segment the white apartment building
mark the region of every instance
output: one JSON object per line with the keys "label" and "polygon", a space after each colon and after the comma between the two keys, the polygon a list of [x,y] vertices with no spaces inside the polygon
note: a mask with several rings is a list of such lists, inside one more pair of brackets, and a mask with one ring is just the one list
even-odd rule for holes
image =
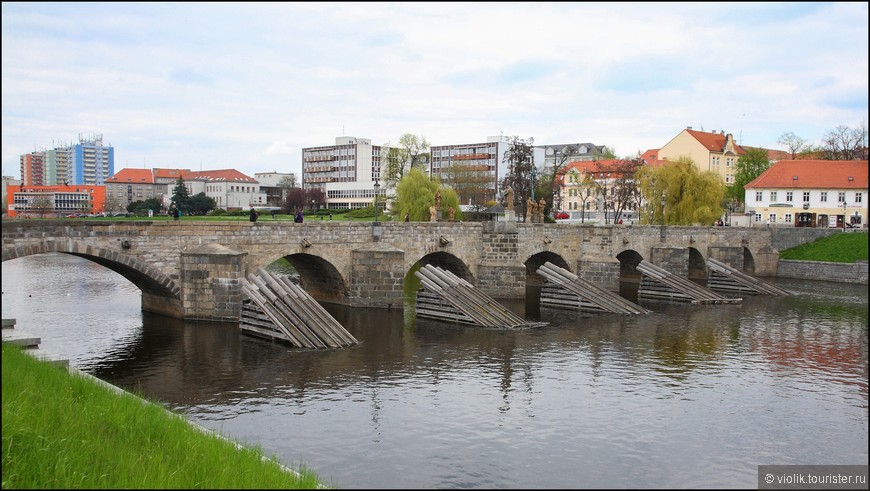
{"label": "white apartment building", "polygon": [[[507,163],[503,163],[504,154],[510,148],[510,138],[503,136],[488,136],[485,142],[461,144],[430,146],[431,155],[429,172],[430,176],[451,187],[456,191],[461,205],[483,205],[486,201],[498,199],[500,183],[509,171]],[[535,148],[532,150],[541,155],[535,155],[535,162],[543,157],[543,149]],[[474,191],[484,189],[484,195],[480,196]]]}
{"label": "white apartment building", "polygon": [[326,199],[326,207],[332,209],[350,209],[361,208],[372,204],[375,196],[374,183],[381,180],[381,163],[382,147],[371,143],[370,139],[343,136],[335,138],[335,145],[302,148],[302,190],[321,189]]}
{"label": "white apartment building", "polygon": [[781,160],[775,163],[767,170],[745,186],[745,209],[749,219],[749,226],[787,226],[844,228],[844,224],[867,228],[868,161]]}

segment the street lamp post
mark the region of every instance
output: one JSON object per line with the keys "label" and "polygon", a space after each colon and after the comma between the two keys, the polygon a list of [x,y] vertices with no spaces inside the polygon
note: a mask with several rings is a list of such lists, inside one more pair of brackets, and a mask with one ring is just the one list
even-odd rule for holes
{"label": "street lamp post", "polygon": [[533,166],[531,170],[531,198],[533,202],[535,198],[534,195],[535,188],[536,172],[536,168],[533,164]]}
{"label": "street lamp post", "polygon": [[588,202],[591,192],[591,190],[587,187],[585,190],[585,198],[582,202],[581,217],[581,224],[585,223],[586,207],[586,203]]}
{"label": "street lamp post", "polygon": [[374,204],[376,213],[375,218],[375,223],[379,223],[379,203],[378,205],[379,190],[380,186],[378,180],[375,180],[374,185],[373,185],[375,193],[374,200]]}
{"label": "street lamp post", "polygon": [[846,222],[847,214],[846,216],[847,208],[847,204],[845,200],[843,203],[843,230],[845,233],[846,229]]}
{"label": "street lamp post", "polygon": [[662,192],[661,199],[661,203],[662,221],[662,225],[665,225],[665,207],[666,199],[665,194],[666,193]]}

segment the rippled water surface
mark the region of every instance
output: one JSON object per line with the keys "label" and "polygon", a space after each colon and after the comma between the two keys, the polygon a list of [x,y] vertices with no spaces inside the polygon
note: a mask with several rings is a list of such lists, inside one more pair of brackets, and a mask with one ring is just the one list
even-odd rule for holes
{"label": "rippled water surface", "polygon": [[362,344],[338,351],[301,351],[240,334],[238,325],[186,322],[141,312],[139,290],[116,273],[83,259],[55,253],[3,262],[3,318],[16,318],[20,329],[41,336],[43,348],[69,357],[73,365],[122,387],[138,389],[202,425],[241,441],[256,444],[290,466],[307,465],[334,486],[345,488],[755,488],[758,464],[868,464],[868,299],[866,286],[769,278],[795,294],[789,297],[746,296],[741,304],[708,306],[639,301],[654,312],[645,316],[595,315],[537,307],[535,302],[501,301],[528,319],[550,322],[543,328],[507,331],[453,325],[415,318],[410,308],[389,311],[325,306]]}

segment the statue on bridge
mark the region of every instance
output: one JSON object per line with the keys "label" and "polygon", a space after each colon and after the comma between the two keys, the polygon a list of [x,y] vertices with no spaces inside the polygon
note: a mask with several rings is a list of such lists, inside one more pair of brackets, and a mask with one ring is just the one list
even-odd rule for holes
{"label": "statue on bridge", "polygon": [[511,186],[505,189],[505,204],[506,210],[510,211],[514,211],[514,192]]}

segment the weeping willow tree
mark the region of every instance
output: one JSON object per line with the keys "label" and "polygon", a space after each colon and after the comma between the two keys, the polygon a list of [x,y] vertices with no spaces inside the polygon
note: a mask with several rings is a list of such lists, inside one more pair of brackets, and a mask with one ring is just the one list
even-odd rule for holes
{"label": "weeping willow tree", "polygon": [[647,224],[690,225],[709,225],[722,216],[722,203],[726,188],[719,175],[711,171],[700,171],[689,157],[682,157],[658,167],[645,166],[635,174],[645,205],[640,212],[641,222]]}
{"label": "weeping willow tree", "polygon": [[396,200],[393,204],[392,209],[393,216],[400,221],[407,213],[410,221],[430,221],[429,207],[436,204],[436,194],[439,190],[442,196],[441,207],[442,216],[446,219],[448,215],[448,210],[451,206],[455,211],[454,218],[458,220],[462,217],[459,207],[459,199],[457,193],[451,188],[443,186],[436,180],[431,180],[418,168],[413,168],[399,181],[396,187]]}

